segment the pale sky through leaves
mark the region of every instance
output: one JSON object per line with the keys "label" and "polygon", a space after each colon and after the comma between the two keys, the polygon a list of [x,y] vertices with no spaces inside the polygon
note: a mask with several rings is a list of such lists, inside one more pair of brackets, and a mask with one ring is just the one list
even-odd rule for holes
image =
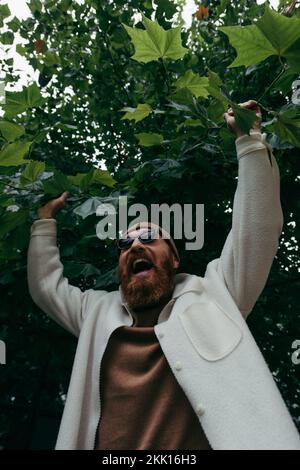
{"label": "pale sky through leaves", "polygon": [[[14,58],[14,66],[15,70],[20,70],[20,80],[17,87],[9,87],[19,90],[21,89],[23,85],[27,84],[28,82],[37,81],[38,73],[35,73],[24,57],[21,56],[14,51],[15,45],[14,45],[11,52],[10,51],[10,56]],[[30,15],[30,11],[27,5],[28,0],[0,0],[0,5],[7,4],[10,9],[13,16],[17,16],[19,19],[24,19]],[[196,11],[201,2],[196,2],[193,0],[187,0],[183,12],[183,17],[187,29],[190,25],[192,20],[192,16]],[[278,6],[279,0],[271,0],[271,4],[275,9]],[[257,4],[261,4],[265,2],[265,0],[257,0]],[[19,43],[20,39],[17,34],[15,43]],[[0,57],[3,56],[3,51],[0,50]]]}

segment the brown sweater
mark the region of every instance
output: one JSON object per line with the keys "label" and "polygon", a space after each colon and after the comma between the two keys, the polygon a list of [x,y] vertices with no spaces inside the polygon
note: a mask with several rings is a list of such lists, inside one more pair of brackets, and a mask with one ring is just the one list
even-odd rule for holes
{"label": "brown sweater", "polygon": [[176,380],[166,360],[153,328],[154,322],[147,322],[153,326],[138,326],[140,322],[136,319],[133,327],[123,326],[116,329],[111,336],[102,359],[100,380],[101,402],[102,411],[96,438],[95,449],[110,450],[182,450],[211,449],[207,439],[202,429],[198,418],[182,389]]}

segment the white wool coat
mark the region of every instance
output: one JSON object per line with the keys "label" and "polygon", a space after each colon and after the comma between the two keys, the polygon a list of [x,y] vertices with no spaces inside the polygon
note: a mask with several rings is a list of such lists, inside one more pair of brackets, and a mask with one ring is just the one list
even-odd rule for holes
{"label": "white wool coat", "polygon": [[[265,135],[251,130],[250,135],[237,138],[238,182],[234,198],[231,228],[219,258],[209,261],[203,277],[184,273],[176,275],[176,283],[172,298],[161,312],[154,330],[171,370],[190,402],[213,449],[300,449],[299,435],[270,371],[246,323],[246,319],[265,285],[277,248],[283,224],[283,217],[280,201],[279,170],[270,145],[266,143]],[[58,323],[79,338],[64,411],[55,449],[93,449],[96,431],[101,413],[101,398],[99,392],[101,361],[110,336],[117,327],[133,325],[133,316],[123,299],[121,289],[111,292],[90,289],[83,292],[77,287],[70,285],[64,275],[56,240],[56,219],[44,219],[33,222],[28,253],[28,281],[30,294],[37,305]]]}

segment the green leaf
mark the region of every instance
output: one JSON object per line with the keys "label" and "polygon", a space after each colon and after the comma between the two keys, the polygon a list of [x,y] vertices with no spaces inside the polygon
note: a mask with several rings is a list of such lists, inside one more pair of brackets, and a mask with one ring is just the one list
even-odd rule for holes
{"label": "green leaf", "polygon": [[258,119],[256,115],[256,111],[241,107],[240,105],[232,101],[229,94],[223,84],[220,89],[221,93],[230,105],[233,108],[236,122],[239,128],[244,132],[248,134],[253,125]]}
{"label": "green leaf", "polygon": [[271,55],[277,55],[277,51],[268,40],[256,25],[243,26],[245,27],[237,26],[230,26],[220,27],[219,30],[226,34],[229,37],[230,43],[236,50],[238,55],[234,61],[229,66],[229,68],[245,65],[246,66],[259,63]]}
{"label": "green leaf", "polygon": [[289,18],[271,9],[266,4],[264,15],[253,25],[243,27],[239,26],[231,26],[218,28],[228,36],[231,44],[237,51],[237,57],[229,67],[234,67],[243,65],[247,66],[258,63],[272,55],[277,55],[286,57],[290,57],[291,64],[295,65],[297,72],[299,69],[299,43],[293,49],[293,45],[300,37],[300,19],[295,17]]}
{"label": "green leaf", "polygon": [[266,5],[264,14],[256,23],[257,26],[267,39],[272,45],[277,52],[278,55],[284,55],[284,53],[300,36],[300,19],[296,18],[289,18],[279,13],[272,9],[270,9],[268,5]]}
{"label": "green leaf", "polygon": [[36,84],[37,83],[34,83],[26,89],[27,93],[27,99],[28,107],[32,108],[33,107],[37,106],[44,103],[45,100],[43,98],[40,92],[40,90]]}
{"label": "green leaf", "polygon": [[221,0],[220,4],[217,9],[217,16],[219,16],[226,10],[228,3],[229,5],[229,0]]}
{"label": "green leaf", "polygon": [[141,133],[137,134],[134,134],[137,139],[138,137],[139,142],[137,143],[142,146],[147,146],[160,145],[163,141],[164,140],[162,135],[161,134],[153,133]]}
{"label": "green leaf", "polygon": [[22,210],[20,210],[16,212],[6,211],[0,218],[0,238],[4,237],[10,232],[20,225],[26,222],[28,215],[28,211]]}
{"label": "green leaf", "polygon": [[114,187],[117,183],[107,170],[96,169],[92,169],[89,173],[79,173],[73,176],[74,175],[66,177],[72,185],[79,186],[82,191],[85,191],[91,184],[98,183],[110,187]]}
{"label": "green leaf", "polygon": [[20,179],[20,186],[23,187],[34,182],[38,177],[39,175],[45,171],[45,163],[40,161],[30,161],[22,173]]}
{"label": "green leaf", "polygon": [[222,81],[218,74],[211,70],[208,70],[208,78],[209,82],[208,91],[210,95],[211,95],[218,100],[223,102],[226,101],[226,100],[220,91],[220,88],[222,84]]}
{"label": "green leaf", "polygon": [[122,23],[122,24],[131,38],[135,47],[135,53],[132,57],[132,59],[145,63],[155,60],[162,59],[166,59],[177,60],[183,57],[188,51],[188,49],[182,46],[180,33],[181,31],[181,27],[172,28],[168,30],[164,30],[156,21],[152,21],[142,14],[143,19],[146,30],[130,27]]}
{"label": "green leaf", "polygon": [[201,77],[197,74],[196,74],[191,70],[187,70],[184,75],[184,76],[179,78],[175,83],[176,89],[187,88],[194,96],[199,97],[207,98],[209,95],[208,87],[209,85],[209,79],[206,77]]}
{"label": "green leaf", "polygon": [[280,112],[276,117],[273,127],[275,132],[278,136],[281,141],[290,143],[297,147],[300,147],[300,116],[296,109],[291,109],[286,111]]}
{"label": "green leaf", "polygon": [[12,142],[20,137],[25,134],[25,129],[23,126],[13,123],[6,121],[0,121],[0,131],[5,140],[9,141],[7,142]]}
{"label": "green leaf", "polygon": [[61,0],[60,4],[59,6],[62,11],[66,12],[72,4],[72,1],[74,0]]}
{"label": "green leaf", "polygon": [[190,90],[186,88],[182,88],[178,89],[171,95],[170,100],[170,107],[174,107],[175,109],[182,110],[191,111],[191,106],[193,109],[194,105],[194,99],[192,94]]}
{"label": "green leaf", "polygon": [[59,171],[55,171],[53,177],[50,178],[43,182],[43,187],[46,194],[53,195],[61,195],[64,191],[68,191],[70,188],[70,183],[67,178],[68,177]]}
{"label": "green leaf", "polygon": [[239,105],[233,104],[232,103],[232,107],[234,112],[236,122],[239,128],[244,132],[248,134],[253,125],[257,119],[256,112],[245,108],[241,108]]}
{"label": "green leaf", "polygon": [[[176,5],[168,0],[154,0],[154,2],[157,6],[156,13],[155,11],[156,18],[162,17],[163,15],[168,19],[172,19],[173,15],[175,14],[177,10]],[[150,8],[152,9],[152,4]]]}
{"label": "green leaf", "polygon": [[36,107],[42,105],[45,101],[41,94],[39,89],[35,83],[19,92],[6,92],[6,103],[3,107],[5,113],[5,117],[10,118],[25,111],[29,108]]}
{"label": "green leaf", "polygon": [[[15,203],[15,201],[10,194],[0,194],[0,206],[2,207],[6,207]],[[1,187],[3,187],[2,185]]]}
{"label": "green leaf", "polygon": [[198,119],[194,119],[188,118],[190,119],[187,119],[176,127],[176,131],[178,132],[182,127],[191,126],[196,127],[194,126],[198,126],[205,127],[202,122],[202,121]]}
{"label": "green leaf", "polygon": [[33,14],[36,12],[41,12],[42,6],[42,4],[40,0],[30,0],[30,3],[28,5],[30,9]]}
{"label": "green leaf", "polygon": [[24,158],[28,152],[33,142],[18,141],[18,142],[7,144],[1,149],[0,154],[0,166],[16,166],[29,163],[29,161],[24,160]]}
{"label": "green leaf", "polygon": [[47,135],[49,131],[47,130],[43,130],[37,134],[33,139],[33,142],[40,143],[44,140]]}
{"label": "green leaf", "polygon": [[16,33],[19,29],[20,27],[20,21],[17,17],[13,17],[13,19],[9,22],[7,24],[8,29]]}
{"label": "green leaf", "polygon": [[126,114],[120,119],[122,120],[126,119],[131,120],[135,120],[135,123],[140,121],[147,117],[152,111],[152,108],[146,103],[142,103],[144,104],[138,104],[136,108],[130,108],[126,107],[121,109],[121,111],[127,111]]}
{"label": "green leaf", "polygon": [[179,178],[183,175],[182,174],[183,168],[179,162],[173,159],[168,159],[164,160],[160,159],[156,159],[149,162],[145,162],[147,163],[152,167],[151,174],[156,177],[163,176]]}
{"label": "green leaf", "polygon": [[287,60],[287,61],[293,72],[300,74],[300,37],[291,47],[284,52],[284,56]]}
{"label": "green leaf", "polygon": [[151,174],[151,177],[164,177],[171,178],[169,177],[176,178],[181,178],[184,169],[180,163],[176,160],[172,159],[163,159],[159,158],[153,160],[144,162],[136,168],[135,179],[142,181],[144,178],[148,178]]}
{"label": "green leaf", "polygon": [[93,178],[93,174],[94,170],[91,171],[87,173],[78,173],[75,175],[66,176],[70,183],[76,186],[80,187],[81,190],[84,191],[88,188],[91,183]]}
{"label": "green leaf", "polygon": [[21,44],[17,44],[16,47],[16,52],[22,56],[24,56],[25,57],[27,53],[26,47],[22,46]]}
{"label": "green leaf", "polygon": [[279,120],[274,124],[274,129],[276,134],[277,134],[281,141],[285,142],[289,142],[293,144],[295,146],[299,148],[300,148],[300,129],[297,128],[287,123],[286,123]]}
{"label": "green leaf", "polygon": [[108,171],[99,169],[95,169],[93,175],[93,183],[99,183],[106,186],[110,187],[114,187],[115,186],[117,182],[116,181],[110,174]]}
{"label": "green leaf", "polygon": [[43,56],[43,58],[45,65],[49,67],[60,63],[60,59],[59,57],[55,52],[47,51]]}
{"label": "green leaf", "polygon": [[224,114],[227,110],[227,103],[224,99],[223,101],[217,99],[213,99],[210,103],[207,109],[207,113],[208,117],[211,121],[215,123],[224,122]]}
{"label": "green leaf", "polygon": [[2,20],[8,17],[11,13],[9,8],[8,5],[0,5],[0,16],[1,20]]}
{"label": "green leaf", "polygon": [[9,45],[13,44],[14,38],[14,34],[12,32],[8,31],[4,33],[2,33],[0,39],[0,43],[4,45]]}
{"label": "green leaf", "polygon": [[248,134],[250,129],[254,123],[257,119],[256,112],[248,109],[247,108],[243,108],[238,104],[232,101],[230,96],[227,90],[223,84],[219,90],[229,105],[233,108],[235,117],[237,124],[240,128],[242,130]]}
{"label": "green leaf", "polygon": [[220,88],[220,92],[224,98],[227,102],[227,103],[231,105],[233,104],[237,104],[232,101],[229,93],[225,86],[225,85],[221,84],[223,85]]}

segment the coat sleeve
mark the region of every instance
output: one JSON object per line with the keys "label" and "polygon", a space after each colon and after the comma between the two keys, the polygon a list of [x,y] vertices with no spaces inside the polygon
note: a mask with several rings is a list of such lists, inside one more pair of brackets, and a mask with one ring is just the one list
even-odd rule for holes
{"label": "coat sleeve", "polygon": [[242,314],[245,318],[251,312],[266,283],[278,246],[283,224],[283,216],[280,199],[280,178],[279,169],[271,147],[266,141],[266,134],[262,134],[258,131],[251,130],[250,135],[240,136],[236,141],[236,145],[238,164],[238,181],[233,203],[232,220],[232,226],[224,245],[221,255],[216,264],[217,272],[222,279]]}
{"label": "coat sleeve", "polygon": [[97,291],[90,289],[82,292],[80,288],[70,285],[68,279],[63,276],[63,266],[60,260],[60,255],[56,240],[57,232],[57,223],[55,219],[41,219],[34,222],[31,228],[31,236],[28,250],[27,269],[27,274],[29,291],[32,298],[37,305],[54,320],[74,335],[78,336],[81,328],[82,322],[87,312],[90,303],[93,298],[106,294],[106,291]]}

